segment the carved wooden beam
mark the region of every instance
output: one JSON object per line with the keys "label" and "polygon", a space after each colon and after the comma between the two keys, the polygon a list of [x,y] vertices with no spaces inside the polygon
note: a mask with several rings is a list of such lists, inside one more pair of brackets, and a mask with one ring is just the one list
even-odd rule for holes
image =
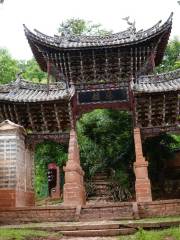
{"label": "carved wooden beam", "polygon": [[8,103],[7,108],[9,112],[10,118],[12,122],[15,122],[14,116],[12,112],[12,108],[10,104],[9,105]]}
{"label": "carved wooden beam", "polygon": [[31,112],[30,106],[31,105],[27,104],[27,111],[29,119],[31,126],[33,132],[37,131],[35,130],[35,126],[33,120],[33,118]]}
{"label": "carved wooden beam", "polygon": [[68,61],[68,66],[70,78],[70,84],[73,84],[72,71],[71,64],[71,60],[69,52],[67,53]]}
{"label": "carved wooden beam", "polygon": [[58,108],[56,103],[54,103],[54,107],[56,119],[59,132],[61,131],[61,126],[58,114]]}
{"label": "carved wooden beam", "polygon": [[16,123],[17,121],[18,125],[21,125],[20,118],[19,120],[19,115],[17,111],[16,105],[14,104],[13,103],[13,108],[16,118]]}
{"label": "carved wooden beam", "polygon": [[10,115],[9,117],[7,110],[8,112],[7,106],[6,108],[6,104],[3,104],[3,107],[5,119],[10,119]]}
{"label": "carved wooden beam", "polygon": [[45,131],[48,132],[48,125],[45,114],[44,105],[42,104],[40,104],[41,111],[43,122],[45,127]]}

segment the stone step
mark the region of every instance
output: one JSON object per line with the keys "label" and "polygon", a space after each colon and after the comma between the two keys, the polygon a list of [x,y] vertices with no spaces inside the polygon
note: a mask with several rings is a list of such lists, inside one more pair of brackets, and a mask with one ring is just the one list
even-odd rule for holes
{"label": "stone step", "polygon": [[105,188],[97,188],[99,189],[95,189],[96,194],[100,193],[102,196],[104,194],[105,195],[109,193],[109,190]]}
{"label": "stone step", "polygon": [[108,181],[106,180],[110,178],[107,176],[102,176],[100,177],[95,177],[91,180],[94,182],[95,181]]}
{"label": "stone step", "polygon": [[52,226],[42,227],[44,226],[38,227],[34,227],[31,229],[38,230],[45,230],[51,232],[60,232],[64,235],[62,236],[75,237],[96,237],[100,236],[105,237],[111,236],[126,235],[135,233],[135,231],[136,231],[134,227],[126,227],[126,225],[121,225],[117,223],[107,223],[98,222],[91,224],[83,223],[79,224],[75,224],[67,223],[66,225],[56,226]]}
{"label": "stone step", "polygon": [[122,228],[120,229],[96,229],[86,230],[88,229],[82,230],[66,231],[62,231],[60,232],[64,235],[62,236],[77,237],[102,237],[115,236],[124,235],[128,235],[132,234],[136,232],[136,230],[132,228]]}
{"label": "stone step", "polygon": [[105,197],[109,198],[110,197],[110,193],[107,193],[107,191],[101,191],[97,192],[97,190],[95,194],[93,197],[95,198],[95,197],[99,199],[100,198],[107,198]]}
{"label": "stone step", "polygon": [[99,187],[100,186],[107,187],[111,184],[110,183],[109,181],[95,181],[97,182],[92,182],[95,186]]}
{"label": "stone step", "polygon": [[[51,231],[56,231],[54,232],[61,231],[74,231],[91,230],[97,230],[114,229],[119,229],[119,224],[117,223],[104,223],[106,224],[102,223],[102,224],[98,222],[96,223],[98,224],[88,224],[87,226],[87,223],[81,223],[81,225],[79,224],[72,225],[70,224],[64,225],[57,227],[53,227],[55,228],[51,227],[50,230]],[[125,228],[124,226],[123,228]]]}
{"label": "stone step", "polygon": [[111,220],[128,220],[133,219],[133,216],[131,216],[125,213],[119,214],[120,213],[114,214],[116,213],[112,214],[111,212],[107,213],[106,212],[102,213],[93,212],[89,213],[82,213],[82,215],[81,215],[79,220],[82,221],[94,221]]}
{"label": "stone step", "polygon": [[98,196],[100,197],[96,196],[90,197],[88,199],[88,203],[89,201],[93,202],[97,202],[104,201],[102,202],[106,201],[107,202],[111,200],[111,197],[106,195],[102,196]]}
{"label": "stone step", "polygon": [[108,175],[104,174],[102,175],[95,175],[92,180],[103,180],[109,178],[109,175],[107,174]]}
{"label": "stone step", "polygon": [[109,192],[109,188],[106,186],[95,186],[95,190],[98,191],[104,191]]}
{"label": "stone step", "polygon": [[89,214],[83,214],[80,218],[79,220],[83,222],[88,221],[93,221],[91,222],[95,221],[110,220],[130,220],[134,218],[130,216],[120,215],[119,214],[115,215],[115,214],[113,215],[109,213],[110,214],[103,214],[105,215],[101,214],[99,217],[96,213],[93,213]]}

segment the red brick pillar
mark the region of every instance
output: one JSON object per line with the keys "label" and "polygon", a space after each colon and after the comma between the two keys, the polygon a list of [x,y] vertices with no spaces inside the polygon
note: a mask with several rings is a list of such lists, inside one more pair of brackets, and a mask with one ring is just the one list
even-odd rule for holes
{"label": "red brick pillar", "polygon": [[139,202],[148,202],[152,201],[151,188],[150,179],[149,181],[148,175],[148,171],[147,166],[148,168],[148,163],[143,156],[142,147],[140,128],[135,128],[134,131],[134,141],[135,147],[136,161],[134,164],[134,168],[136,179],[135,185],[136,197],[136,201]]}
{"label": "red brick pillar", "polygon": [[71,130],[70,135],[69,146],[68,159],[67,163],[65,168],[64,166],[65,176],[65,180],[63,196],[64,200],[64,204],[69,205],[75,205],[75,206],[79,205],[83,205],[87,202],[86,201],[85,195],[86,197],[83,179],[84,173],[80,165],[79,148],[77,140],[77,138],[75,130]]}

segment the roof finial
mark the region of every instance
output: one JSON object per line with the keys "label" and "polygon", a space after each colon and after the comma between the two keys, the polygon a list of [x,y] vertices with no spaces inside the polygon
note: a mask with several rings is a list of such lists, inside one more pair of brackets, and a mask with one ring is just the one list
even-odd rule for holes
{"label": "roof finial", "polygon": [[122,20],[125,20],[130,27],[128,29],[131,33],[133,36],[136,32],[136,29],[135,24],[136,24],[135,20],[132,22],[129,21],[130,16],[129,18],[129,16],[122,18]]}

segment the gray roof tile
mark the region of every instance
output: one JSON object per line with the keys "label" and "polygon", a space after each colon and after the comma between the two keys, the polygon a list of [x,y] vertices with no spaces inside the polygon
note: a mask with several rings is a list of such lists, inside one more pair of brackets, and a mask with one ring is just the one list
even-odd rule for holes
{"label": "gray roof tile", "polygon": [[22,102],[39,102],[44,101],[65,100],[70,100],[70,99],[74,94],[74,88],[72,87],[68,89],[64,85],[59,83],[51,84],[49,86],[49,93],[48,90],[47,84],[37,84],[21,79],[22,80],[19,79],[14,82],[12,82],[9,84],[0,85],[0,101]]}
{"label": "gray roof tile", "polygon": [[174,71],[161,74],[153,75],[140,76],[136,81],[135,83],[132,83],[131,87],[133,91],[133,92],[138,93],[164,92],[171,91],[176,91],[180,90],[180,69],[178,69]]}

